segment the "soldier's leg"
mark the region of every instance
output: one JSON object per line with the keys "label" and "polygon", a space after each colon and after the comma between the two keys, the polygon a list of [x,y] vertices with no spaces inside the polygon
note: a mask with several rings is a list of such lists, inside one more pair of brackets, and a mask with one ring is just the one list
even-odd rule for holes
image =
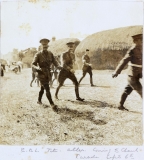
{"label": "soldier's leg", "polygon": [[83,71],[83,74],[78,83],[80,84],[80,83],[85,76],[87,72],[85,71]]}
{"label": "soldier's leg", "polygon": [[131,86],[141,97],[142,99],[142,86],[139,80],[139,77],[137,77],[129,76],[128,80],[130,85],[131,85]]}
{"label": "soldier's leg", "polygon": [[83,101],[85,100],[82,98],[80,98],[79,93],[79,84],[74,74],[70,73],[68,77],[71,81],[72,80],[75,86],[75,88],[76,100]]}
{"label": "soldier's leg", "polygon": [[30,83],[31,88],[32,86],[32,84],[35,78],[35,74],[36,73],[32,72],[32,79]]}
{"label": "soldier's leg", "polygon": [[129,110],[124,107],[124,104],[129,94],[132,94],[130,93],[134,90],[133,89],[129,84],[125,87],[123,94],[122,92],[121,98],[119,104],[118,109],[123,110]]}
{"label": "soldier's leg", "polygon": [[43,86],[46,91],[46,96],[49,101],[49,102],[52,106],[54,103],[51,96],[50,90],[49,83],[45,83],[44,85],[43,83]]}
{"label": "soldier's leg", "polygon": [[58,94],[59,90],[63,85],[64,82],[67,77],[67,73],[68,75],[67,71],[63,70],[61,70],[58,77],[58,84],[59,82],[57,89],[56,87],[55,98],[58,99]]}
{"label": "soldier's leg", "polygon": [[41,88],[39,92],[38,102],[36,103],[41,104],[42,104],[42,101],[41,100],[44,93],[44,88],[41,84]]}
{"label": "soldier's leg", "polygon": [[90,68],[88,72],[90,76],[90,82],[91,86],[95,86],[93,83],[93,77],[92,79],[93,74],[92,73],[92,69]]}

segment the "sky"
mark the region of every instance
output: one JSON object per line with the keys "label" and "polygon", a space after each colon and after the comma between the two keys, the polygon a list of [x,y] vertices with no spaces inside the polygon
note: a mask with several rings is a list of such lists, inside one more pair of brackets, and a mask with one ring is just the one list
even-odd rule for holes
{"label": "sky", "polygon": [[36,47],[36,48],[40,45],[38,41],[42,38],[47,38],[51,40],[55,36],[57,40],[64,38],[77,38],[82,41],[87,36],[100,31],[129,26],[138,25],[143,25],[143,2],[137,0],[117,1],[110,0],[105,1],[89,0],[30,0],[6,0],[2,0],[1,5],[1,54],[6,54],[16,48],[19,50],[23,50],[32,47]]}

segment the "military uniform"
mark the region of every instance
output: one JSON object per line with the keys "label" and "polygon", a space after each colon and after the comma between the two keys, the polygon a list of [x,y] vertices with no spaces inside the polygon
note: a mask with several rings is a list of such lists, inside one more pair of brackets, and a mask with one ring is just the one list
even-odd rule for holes
{"label": "military uniform", "polygon": [[[79,85],[80,83],[87,73],[89,73],[90,77],[90,82],[91,86],[95,86],[93,84],[92,74],[93,76],[92,71],[92,67],[88,64],[90,64],[90,57],[86,54],[82,56],[83,66],[82,68],[83,74],[79,81]],[[85,51],[90,51],[88,49]]]}
{"label": "military uniform", "polygon": [[[125,88],[123,93],[122,94],[120,102],[119,109],[125,109],[123,105],[128,95],[134,90],[142,97],[142,86],[139,80],[141,77],[142,79],[142,47],[138,47],[136,44],[136,46],[130,49],[125,56],[120,62],[117,67],[115,71],[116,76],[121,73],[122,69],[128,64],[128,83]],[[141,34],[139,35],[132,36],[135,41],[135,38],[142,38],[142,36]]]}
{"label": "military uniform", "polygon": [[[42,103],[41,100],[44,92],[44,88],[46,91],[46,95],[51,105],[54,105],[54,103],[51,97],[50,89],[49,86],[49,82],[51,79],[51,74],[50,72],[52,63],[57,67],[59,66],[57,61],[55,59],[52,53],[52,52],[46,50],[44,51],[43,49],[43,51],[36,53],[36,54],[32,63],[33,67],[34,68],[36,69],[38,73],[38,77],[41,84],[41,89],[39,93],[38,102],[39,104]],[[40,42],[41,44],[45,43],[45,41],[49,42],[50,41],[46,39],[42,39]],[[37,63],[40,68],[40,70],[37,69]]]}
{"label": "military uniform", "polygon": [[[79,96],[78,82],[76,77],[74,73],[70,71],[73,70],[73,66],[75,59],[75,55],[69,51],[66,52],[61,55],[61,64],[63,68],[60,72],[58,78],[59,85],[56,90],[55,96],[58,100],[58,93],[60,88],[63,84],[66,79],[69,78],[72,82],[73,80],[74,86],[75,84],[75,89],[76,99],[82,101],[85,99],[81,99]],[[75,44],[71,42],[70,42],[68,43],[67,44],[67,45],[71,44]]]}

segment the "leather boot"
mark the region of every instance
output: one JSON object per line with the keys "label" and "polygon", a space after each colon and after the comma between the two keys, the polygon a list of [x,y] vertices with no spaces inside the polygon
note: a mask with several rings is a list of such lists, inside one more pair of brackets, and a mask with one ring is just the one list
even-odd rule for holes
{"label": "leather boot", "polygon": [[84,99],[79,97],[79,90],[77,85],[76,84],[75,88],[76,100],[80,101],[84,101]]}
{"label": "leather boot", "polygon": [[126,101],[126,99],[128,95],[125,93],[124,92],[121,96],[121,98],[118,108],[120,110],[127,110],[128,112],[128,109],[127,109],[123,106],[125,101]]}
{"label": "leather boot", "polygon": [[38,101],[37,102],[38,104],[42,104],[42,101],[41,101],[44,91],[42,89],[39,93]]}
{"label": "leather boot", "polygon": [[93,84],[93,80],[91,76],[90,78],[90,82],[91,86],[96,86]]}

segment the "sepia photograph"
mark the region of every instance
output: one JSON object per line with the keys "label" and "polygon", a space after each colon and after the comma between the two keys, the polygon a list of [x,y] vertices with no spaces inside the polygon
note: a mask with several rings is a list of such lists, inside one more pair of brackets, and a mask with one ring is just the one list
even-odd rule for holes
{"label": "sepia photograph", "polygon": [[[94,0],[21,0],[1,0],[1,37],[0,70],[1,71],[0,82],[0,146],[37,146],[41,145],[96,146],[143,146],[143,101],[142,97],[143,87],[142,71],[143,59],[143,1],[126,1],[122,0],[114,1],[104,0],[100,1]],[[91,159],[77,156],[76,159]]]}

